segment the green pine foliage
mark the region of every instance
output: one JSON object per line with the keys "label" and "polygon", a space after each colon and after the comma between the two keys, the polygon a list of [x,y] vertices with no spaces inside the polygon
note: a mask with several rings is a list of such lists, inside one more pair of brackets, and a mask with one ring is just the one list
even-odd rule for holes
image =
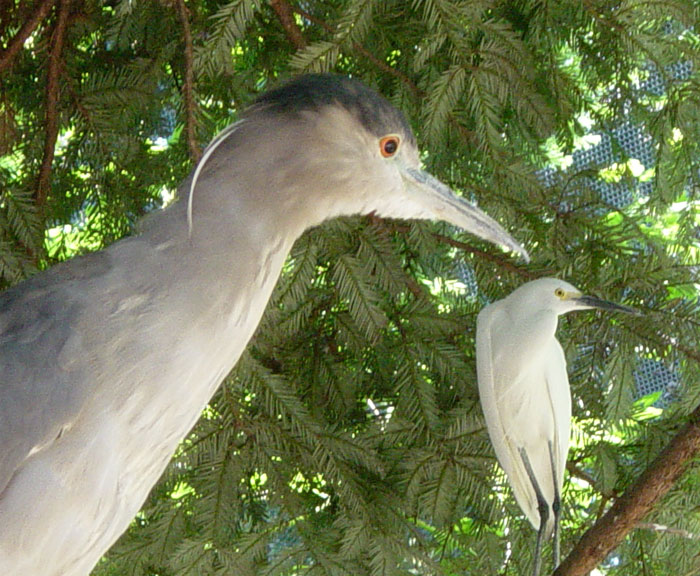
{"label": "green pine foliage", "polygon": [[[634,481],[700,404],[700,181],[700,68],[697,3],[692,0],[620,1],[313,0],[288,2],[307,46],[297,50],[270,3],[259,0],[191,0],[186,3],[193,39],[196,137],[201,148],[263,90],[300,71],[333,71],[361,78],[404,110],[423,147],[425,166],[509,228],[531,251],[532,263],[524,263],[444,224],[386,221],[371,217],[339,219],[309,231],[295,244],[255,338],[182,447],[131,528],[95,570],[96,575],[283,575],[524,574],[531,570],[534,533],[515,502],[489,444],[478,400],[474,354],[475,318],[481,308],[531,278],[555,274],[588,291],[642,309],[641,318],[582,313],[561,319],[559,335],[568,359],[574,412],[568,479],[564,491],[563,554]],[[45,155],[47,63],[57,13],[51,10],[0,76],[0,285],[5,286],[77,253],[97,249],[136,229],[138,219],[167,202],[190,170],[183,99],[185,55],[182,27],[172,2],[73,0],[61,58],[57,120],[59,128],[46,203],[37,203],[37,178]],[[599,569],[612,576],[697,573],[700,554],[700,473],[695,461],[675,487]],[[650,142],[651,158],[633,158],[613,136],[614,164],[576,168],[571,155],[592,146],[591,135],[610,134],[623,123],[642,126]],[[637,378],[644,360],[675,373],[679,384],[664,397],[638,395]],[[6,47],[39,3],[14,0],[0,8],[0,39]],[[601,182],[636,191],[623,207],[601,195]],[[556,177],[547,185],[540,174],[545,167]]]}

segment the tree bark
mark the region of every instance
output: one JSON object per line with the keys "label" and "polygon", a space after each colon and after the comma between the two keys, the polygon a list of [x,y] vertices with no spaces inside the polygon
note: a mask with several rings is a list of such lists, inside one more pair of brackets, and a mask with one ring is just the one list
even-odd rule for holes
{"label": "tree bark", "polygon": [[184,81],[182,89],[185,113],[185,126],[188,149],[191,160],[196,164],[201,157],[201,151],[198,145],[196,134],[196,106],[194,94],[194,53],[192,36],[189,22],[188,11],[183,0],[175,0],[175,7],[181,23],[184,42],[185,46],[184,51]]}
{"label": "tree bark", "polygon": [[55,2],[55,0],[41,0],[37,4],[35,9],[16,34],[9,43],[7,48],[0,53],[0,73],[9,68],[14,58],[21,49],[25,42],[41,22],[45,19]]}
{"label": "tree bark", "polygon": [[51,41],[47,74],[46,93],[46,127],[43,159],[39,172],[34,198],[37,209],[42,210],[48,195],[52,166],[55,153],[55,147],[59,130],[58,112],[60,95],[60,85],[59,80],[61,65],[61,60],[70,9],[70,0],[59,0],[58,19],[54,28]]}
{"label": "tree bark", "polygon": [[292,8],[286,0],[270,0],[270,5],[275,12],[289,40],[297,51],[305,48],[307,44],[297,23],[296,22]]}

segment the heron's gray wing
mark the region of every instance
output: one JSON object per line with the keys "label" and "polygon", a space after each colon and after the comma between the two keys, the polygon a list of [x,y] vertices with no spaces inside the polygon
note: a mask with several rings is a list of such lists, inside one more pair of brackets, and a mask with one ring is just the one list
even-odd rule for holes
{"label": "heron's gray wing", "polygon": [[17,469],[30,454],[52,442],[80,411],[85,401],[89,381],[82,372],[86,360],[82,355],[82,342],[79,334],[72,328],[84,305],[84,286],[86,281],[99,277],[109,269],[108,256],[102,253],[95,253],[61,264],[22,283],[0,294],[0,495]]}
{"label": "heron's gray wing", "polygon": [[[535,493],[524,466],[513,436],[509,431],[507,416],[502,412],[509,407],[503,405],[504,390],[512,387],[513,382],[504,382],[502,350],[500,361],[498,347],[503,344],[503,339],[508,337],[502,327],[507,325],[507,314],[501,307],[501,303],[497,302],[484,308],[480,313],[477,320],[476,345],[477,374],[480,400],[490,439],[499,462],[507,476],[517,501],[535,529],[539,527],[540,520]],[[510,379],[514,374],[508,374],[506,378]]]}

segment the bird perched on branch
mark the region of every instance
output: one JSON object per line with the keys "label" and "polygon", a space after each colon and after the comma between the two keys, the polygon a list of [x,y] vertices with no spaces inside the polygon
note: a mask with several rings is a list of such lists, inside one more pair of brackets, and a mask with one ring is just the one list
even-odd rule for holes
{"label": "bird perched on branch", "polygon": [[489,217],[421,169],[416,141],[404,116],[379,95],[354,80],[328,75],[303,76],[260,97],[238,122],[222,132],[204,152],[203,159],[179,193],[190,196],[152,218],[139,235],[119,241],[103,251],[60,264],[0,295],[0,575],[84,576],[128,526],[166,466],[176,448],[239,357],[258,324],[290,248],[304,230],[334,216],[375,213],[382,216],[443,220],[524,255],[525,250]]}
{"label": "bird perched on branch", "polygon": [[571,401],[565,356],[555,336],[559,316],[572,311],[595,308],[636,314],[633,309],[583,294],[570,284],[554,278],[542,278],[521,286],[504,299],[486,306],[479,314],[477,321],[476,344],[477,373],[480,399],[489,435],[499,462],[505,471],[517,502],[537,533],[533,573],[539,575],[542,541],[554,534],[554,567],[559,565],[559,526],[562,488],[569,444]]}

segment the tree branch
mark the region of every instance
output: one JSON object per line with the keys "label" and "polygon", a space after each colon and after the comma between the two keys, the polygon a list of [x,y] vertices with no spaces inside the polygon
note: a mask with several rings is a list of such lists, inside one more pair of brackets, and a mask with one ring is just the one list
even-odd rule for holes
{"label": "tree branch", "polygon": [[573,550],[555,572],[553,576],[585,576],[605,559],[610,552],[623,540],[630,531],[639,526],[640,522],[664,496],[685,471],[691,460],[700,450],[700,406],[691,415],[688,422],[642,474],[631,488],[614,503],[610,508],[583,536]]}
{"label": "tree branch", "polygon": [[275,12],[281,24],[284,29],[288,39],[297,51],[304,49],[307,44],[298,25],[295,20],[293,10],[289,3],[285,0],[269,0],[269,3]]}
{"label": "tree branch", "polygon": [[21,49],[27,39],[37,27],[41,21],[45,19],[55,2],[55,0],[41,0],[38,4],[33,12],[10,41],[7,48],[0,53],[0,73],[9,68],[13,59]]}
{"label": "tree branch", "polygon": [[201,151],[198,145],[196,134],[196,105],[194,95],[194,54],[191,30],[189,22],[188,11],[183,0],[175,0],[174,4],[182,27],[183,40],[185,45],[184,52],[184,83],[182,89],[185,113],[185,126],[188,149],[191,160],[196,164],[201,159]]}
{"label": "tree branch", "polygon": [[43,158],[39,173],[34,197],[37,208],[41,210],[46,202],[50,185],[50,179],[56,144],[59,130],[58,113],[60,90],[59,76],[61,67],[61,60],[70,9],[70,0],[59,0],[58,19],[54,28],[51,41],[47,74],[46,95],[46,131]]}

